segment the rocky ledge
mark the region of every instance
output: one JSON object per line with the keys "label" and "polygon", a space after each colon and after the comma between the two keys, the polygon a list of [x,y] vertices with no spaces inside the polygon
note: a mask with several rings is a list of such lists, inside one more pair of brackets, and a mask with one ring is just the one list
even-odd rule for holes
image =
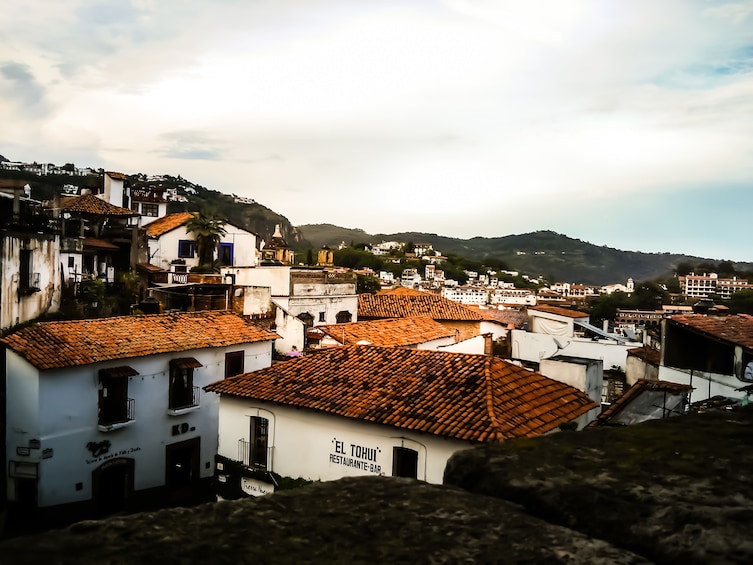
{"label": "rocky ledge", "polygon": [[361,477],[321,483],[260,498],[214,503],[186,509],[173,509],[75,524],[68,528],[31,537],[10,539],[0,544],[0,563],[228,563],[488,563],[493,562],[516,563],[753,563],[753,440],[753,411],[743,410],[681,417],[624,428],[591,429],[473,449],[456,454],[447,465],[444,487],[404,479]]}

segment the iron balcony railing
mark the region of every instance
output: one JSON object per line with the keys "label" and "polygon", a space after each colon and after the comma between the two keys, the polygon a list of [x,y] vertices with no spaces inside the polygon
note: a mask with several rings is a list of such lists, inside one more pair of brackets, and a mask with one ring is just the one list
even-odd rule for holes
{"label": "iron balcony railing", "polygon": [[131,398],[127,398],[125,403],[117,408],[117,410],[113,408],[106,409],[100,418],[99,425],[107,426],[133,421],[135,418],[135,400]]}
{"label": "iron balcony railing", "polygon": [[252,469],[266,471],[272,470],[273,451],[274,447],[266,447],[262,448],[252,446],[250,442],[241,438],[238,442],[238,459],[244,465]]}
{"label": "iron balcony railing", "polygon": [[172,394],[170,398],[170,404],[169,408],[172,410],[176,410],[198,406],[200,401],[200,387],[194,385],[191,389],[182,394]]}

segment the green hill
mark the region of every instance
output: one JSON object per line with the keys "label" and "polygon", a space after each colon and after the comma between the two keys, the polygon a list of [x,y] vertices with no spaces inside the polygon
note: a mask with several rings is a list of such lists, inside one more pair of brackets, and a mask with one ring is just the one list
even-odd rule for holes
{"label": "green hill", "polygon": [[[630,252],[602,246],[598,246],[551,231],[543,231],[492,238],[477,237],[470,239],[461,239],[420,232],[410,232],[371,235],[359,229],[340,228],[330,224],[298,225],[302,237],[314,247],[325,245],[336,245],[343,241],[347,244],[360,242],[372,244],[391,240],[404,242],[429,243],[444,255],[453,254],[483,262],[492,258],[502,260],[513,269],[532,276],[543,276],[550,280],[598,285],[623,282],[630,278],[640,281],[671,275],[680,262],[697,264],[711,259],[679,254]],[[751,270],[753,263],[740,263],[735,265],[738,269]]]}

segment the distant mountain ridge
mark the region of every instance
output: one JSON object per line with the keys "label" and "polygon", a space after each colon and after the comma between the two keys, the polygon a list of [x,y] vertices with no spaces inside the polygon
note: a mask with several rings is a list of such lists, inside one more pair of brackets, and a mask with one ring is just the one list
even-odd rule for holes
{"label": "distant mountain ridge", "polygon": [[[542,231],[491,238],[477,237],[466,239],[453,238],[431,233],[411,232],[371,235],[360,229],[343,228],[330,224],[310,224],[298,226],[301,236],[314,247],[335,246],[345,241],[346,245],[362,243],[374,244],[383,241],[395,241],[430,244],[445,255],[454,254],[481,262],[489,258],[502,259],[513,269],[532,276],[544,276],[549,280],[597,285],[626,282],[628,278],[640,281],[670,276],[680,262],[700,263],[711,259],[681,254],[631,252],[602,246],[598,246],[551,231]],[[746,270],[753,268],[753,263],[735,263],[737,267]]]}
{"label": "distant mountain ridge", "polygon": [[[162,175],[160,181],[144,182],[144,174],[128,174],[129,182],[146,186],[157,184],[176,188],[189,201],[181,203],[171,201],[168,212],[204,210],[214,212],[238,226],[258,234],[263,239],[269,239],[278,224],[289,244],[297,251],[315,250],[324,245],[334,247],[343,242],[348,245],[362,243],[372,244],[392,240],[417,243],[428,243],[444,254],[454,254],[477,262],[492,258],[503,260],[513,269],[532,276],[543,276],[550,280],[598,285],[624,282],[629,278],[639,281],[669,276],[681,261],[693,264],[717,260],[680,254],[630,252],[592,244],[551,231],[542,231],[491,238],[478,237],[463,239],[442,236],[434,233],[408,232],[388,234],[369,234],[362,229],[346,228],[325,223],[293,226],[287,217],[256,202],[241,202],[233,196],[195,184],[178,176]],[[41,200],[51,199],[55,193],[61,194],[64,184],[72,183],[82,188],[97,186],[101,183],[101,175],[82,177],[53,175],[43,176],[23,171],[0,171],[0,178],[27,179],[32,188],[32,196]],[[753,271],[753,263],[733,263],[738,270]],[[0,161],[9,161],[5,156],[0,155]]]}

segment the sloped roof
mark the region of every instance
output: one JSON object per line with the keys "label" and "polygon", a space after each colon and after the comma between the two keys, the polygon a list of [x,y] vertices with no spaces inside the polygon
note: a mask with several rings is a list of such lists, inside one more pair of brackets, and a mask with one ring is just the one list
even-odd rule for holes
{"label": "sloped roof", "polygon": [[120,248],[116,245],[109,242],[105,240],[100,239],[91,237],[85,237],[83,240],[83,246],[87,248],[94,248],[104,250],[119,250]]}
{"label": "sloped roof", "polygon": [[539,305],[527,307],[529,311],[538,311],[567,317],[576,319],[579,318],[588,318],[589,314],[579,311],[557,306],[541,304],[537,304]]}
{"label": "sloped roof", "polygon": [[117,180],[126,180],[126,175],[120,172],[108,171],[105,173],[110,177]]}
{"label": "sloped roof", "polygon": [[675,315],[668,318],[674,323],[686,326],[709,336],[734,344],[753,349],[753,316],[745,314],[721,316],[698,314],[691,315]]}
{"label": "sloped roof", "polygon": [[514,365],[496,357],[446,352],[355,345],[347,347],[330,348],[267,368],[214,383],[204,388],[208,391],[320,411],[340,416],[458,439],[479,442],[495,442],[516,437],[535,436],[554,430],[562,423],[571,421],[597,406],[588,396],[574,388]]}
{"label": "sloped roof", "polygon": [[627,350],[627,356],[634,356],[650,364],[657,366],[660,364],[661,353],[657,350],[650,347],[642,346],[644,347],[640,347]]}
{"label": "sloped roof", "polygon": [[471,310],[458,303],[437,295],[402,287],[388,291],[382,291],[375,294],[358,294],[358,318],[365,318],[429,317],[435,320],[476,321],[484,320],[482,316],[476,311]]}
{"label": "sloped roof", "polygon": [[116,216],[125,217],[138,216],[139,214],[129,209],[113,205],[90,193],[85,195],[68,197],[62,200],[60,206],[61,210],[72,213],[107,216]]}
{"label": "sloped roof", "polygon": [[451,337],[455,335],[455,331],[448,331],[446,327],[430,318],[422,317],[413,317],[409,318],[395,318],[316,326],[321,330],[344,345],[353,345],[361,341],[366,341],[372,345],[389,347],[394,346],[411,346],[446,337]]}
{"label": "sloped roof", "polygon": [[203,312],[132,316],[124,316],[83,320],[44,322],[32,325],[0,339],[5,345],[23,357],[39,370],[85,365],[110,360],[131,358],[163,353],[184,351],[202,348],[218,347],[276,339],[278,335],[247,321],[242,317],[227,311],[201,311]]}
{"label": "sloped roof", "polygon": [[195,215],[190,212],[179,212],[161,217],[149,223],[144,229],[149,237],[158,237],[178,227],[183,225]]}
{"label": "sloped roof", "polygon": [[496,322],[507,325],[512,325],[516,328],[520,329],[524,326],[528,319],[527,315],[525,311],[506,309],[502,310],[494,308],[480,308],[474,305],[467,305],[466,307],[477,312],[487,321]]}
{"label": "sloped roof", "polygon": [[639,379],[636,383],[600,414],[594,424],[601,425],[608,423],[633,402],[645,391],[665,392],[672,395],[680,395],[691,391],[693,387],[689,385],[681,384],[667,381],[655,380]]}

